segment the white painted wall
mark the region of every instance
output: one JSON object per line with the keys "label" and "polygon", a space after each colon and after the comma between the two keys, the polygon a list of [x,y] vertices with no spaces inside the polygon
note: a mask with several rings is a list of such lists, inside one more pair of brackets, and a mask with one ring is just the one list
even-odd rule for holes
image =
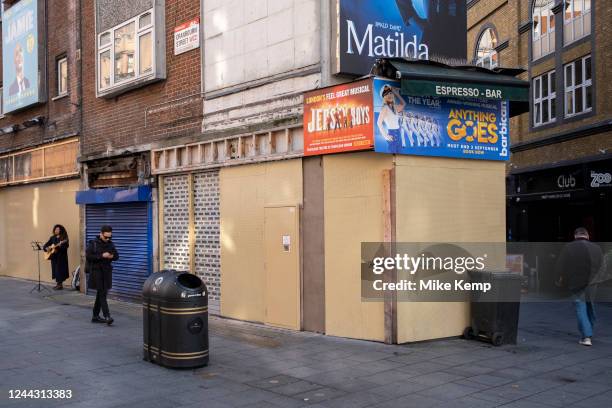
{"label": "white painted wall", "polygon": [[[317,64],[320,60],[320,0],[209,0],[204,2],[204,22],[203,26],[205,43],[204,65],[205,69],[205,93],[289,72]],[[265,92],[265,99],[270,97],[269,93],[276,93],[273,89]]]}

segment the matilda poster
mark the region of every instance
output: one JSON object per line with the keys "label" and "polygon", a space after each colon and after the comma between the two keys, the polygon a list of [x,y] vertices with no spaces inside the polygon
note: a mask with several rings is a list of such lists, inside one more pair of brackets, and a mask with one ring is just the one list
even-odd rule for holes
{"label": "matilda poster", "polygon": [[464,60],[467,54],[467,13],[465,0],[339,0],[338,30],[339,34],[338,72],[360,75],[368,74],[376,59],[381,58],[401,57],[427,60],[453,58]]}
{"label": "matilda poster", "polygon": [[375,152],[490,160],[509,160],[509,114],[508,101],[475,99],[461,99],[441,97],[413,96],[400,95],[400,82],[380,79],[374,79],[374,114]]}

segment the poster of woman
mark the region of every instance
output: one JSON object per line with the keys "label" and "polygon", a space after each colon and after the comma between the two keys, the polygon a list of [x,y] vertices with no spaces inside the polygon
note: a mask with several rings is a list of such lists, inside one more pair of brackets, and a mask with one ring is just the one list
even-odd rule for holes
{"label": "poster of woman", "polygon": [[376,78],[373,85],[375,136],[375,152],[386,153],[478,159],[489,160],[508,160],[507,150],[503,145],[508,136],[508,101],[476,99],[417,96],[403,95],[400,91],[400,82],[391,80]]}

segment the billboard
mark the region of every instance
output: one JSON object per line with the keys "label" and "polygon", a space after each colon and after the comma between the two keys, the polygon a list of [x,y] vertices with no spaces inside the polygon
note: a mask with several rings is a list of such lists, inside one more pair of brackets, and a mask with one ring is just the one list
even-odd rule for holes
{"label": "billboard", "polygon": [[304,118],[303,122],[304,136],[304,156],[368,149],[373,148],[373,110],[372,79],[361,81],[320,89],[306,93],[304,97]]}
{"label": "billboard", "polygon": [[4,112],[10,112],[30,105],[39,102],[38,55],[38,19],[37,0],[21,0],[2,13],[2,24],[3,80],[3,94]]}
{"label": "billboard", "polygon": [[402,57],[420,59],[456,59],[465,60],[467,53],[467,13],[465,0],[339,0],[339,19],[338,24],[339,40],[337,53],[338,57],[338,72],[359,75],[368,74],[376,59],[383,58]]}
{"label": "billboard", "polygon": [[509,160],[509,110],[508,101],[504,100],[470,99],[427,96],[414,96],[400,95],[400,82],[376,78],[373,83],[374,103],[375,152],[490,160]]}

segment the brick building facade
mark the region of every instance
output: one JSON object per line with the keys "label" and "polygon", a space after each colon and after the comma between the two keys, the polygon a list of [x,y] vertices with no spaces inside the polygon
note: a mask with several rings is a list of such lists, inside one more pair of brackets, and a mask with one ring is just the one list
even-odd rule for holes
{"label": "brick building facade", "polygon": [[[3,114],[0,119],[0,128],[4,129],[0,142],[0,155],[7,152],[36,146],[53,141],[79,136],[82,116],[80,107],[81,103],[80,77],[81,73],[79,57],[80,40],[79,36],[80,24],[78,1],[72,0],[59,0],[53,7],[43,8],[44,2],[39,4],[40,19],[47,15],[42,25],[44,29],[39,34],[39,45],[44,48],[43,53],[45,57],[40,73],[41,79],[47,84],[42,87],[46,94],[44,103],[32,105],[18,111]],[[63,58],[67,58],[67,88],[67,92],[63,93],[58,90],[58,75],[57,62]],[[23,123],[39,117],[40,122],[33,125]],[[19,125],[18,130],[8,133],[6,128]],[[10,10],[8,2],[4,2],[5,10]],[[2,86],[11,86],[3,81]]]}
{"label": "brick building facade", "polygon": [[[83,83],[84,99],[83,108],[84,118],[83,161],[101,155],[112,156],[129,149],[130,151],[147,150],[152,143],[173,137],[200,134],[202,103],[201,97],[201,61],[200,48],[174,56],[174,28],[184,23],[200,16],[199,1],[190,0],[168,1],[100,1],[88,0],[83,2],[83,69],[86,74]],[[114,93],[102,96],[96,78],[100,76],[97,55],[100,48],[96,43],[101,32],[119,26],[134,16],[157,8],[165,15],[158,20],[165,26],[159,31],[165,38],[156,38],[154,49],[155,57],[165,65],[165,70],[158,78],[133,85],[122,86]],[[124,16],[104,16],[111,9],[128,9]],[[98,21],[104,21],[96,26],[96,11]]]}
{"label": "brick building facade", "polygon": [[[79,139],[82,133],[82,114],[80,48],[80,15],[79,2],[74,0],[58,0],[51,8],[45,1],[3,1],[2,31],[9,34],[11,38],[3,38],[2,45],[6,60],[2,61],[3,108],[0,117],[0,218],[0,274],[30,279],[37,279],[36,259],[33,255],[31,241],[47,241],[54,224],[63,224],[75,244],[68,249],[70,270],[78,265],[79,212],[74,200],[74,194],[79,185],[79,171],[76,161],[79,151]],[[50,266],[44,261],[41,270],[41,280],[52,281]],[[19,71],[23,73],[23,82],[18,86]],[[24,15],[28,24],[19,24]]]}
{"label": "brick building facade", "polygon": [[612,58],[612,4],[607,1],[573,1],[543,0],[528,1],[474,0],[468,3],[468,60],[476,60],[479,54],[493,55],[494,65],[522,67],[527,70],[523,77],[531,82],[530,112],[512,121],[512,154],[508,168],[508,239],[553,241],[569,239],[574,228],[584,224],[598,240],[611,240],[612,221],[605,208],[610,206],[609,177],[612,172],[612,108],[608,98],[612,90],[612,73],[609,68]]}
{"label": "brick building facade", "polygon": [[[83,79],[83,132],[81,161],[83,168],[83,194],[77,198],[83,211],[82,236],[87,240],[96,235],[100,222],[114,226],[117,245],[127,254],[116,263],[114,280],[117,284],[111,295],[126,297],[139,297],[143,281],[154,270],[158,269],[158,205],[157,181],[151,174],[150,150],[161,144],[176,143],[180,140],[196,139],[200,136],[203,113],[201,79],[202,52],[200,29],[200,0],[165,1],[161,0],[88,0],[83,2],[82,20],[83,28]],[[172,230],[180,230],[180,225],[172,225]]]}

